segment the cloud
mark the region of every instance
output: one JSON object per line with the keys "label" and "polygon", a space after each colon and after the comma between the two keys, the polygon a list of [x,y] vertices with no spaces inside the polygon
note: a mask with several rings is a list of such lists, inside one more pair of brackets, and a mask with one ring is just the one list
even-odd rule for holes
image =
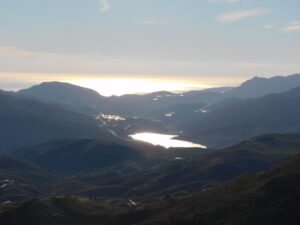
{"label": "cloud", "polygon": [[267,24],[262,26],[263,29],[271,29],[277,26],[279,24],[275,23],[277,24]]}
{"label": "cloud", "polygon": [[221,23],[231,23],[244,19],[261,15],[265,14],[269,12],[269,10],[257,8],[258,9],[252,9],[240,11],[230,12],[223,14],[217,17],[216,20],[217,21]]}
{"label": "cloud", "polygon": [[217,2],[221,2],[234,3],[239,2],[239,0],[209,0],[209,2],[213,2],[213,3]]}
{"label": "cloud", "polygon": [[111,8],[111,3],[110,5],[109,0],[98,0],[100,4],[100,10],[103,14],[104,13],[110,10]]}
{"label": "cloud", "polygon": [[283,28],[284,31],[289,32],[296,31],[300,31],[300,21],[294,21],[292,22],[287,26]]}
{"label": "cloud", "polygon": [[294,21],[289,24],[293,25],[300,25],[300,21]]}
{"label": "cloud", "polygon": [[62,58],[80,58],[83,56],[77,55],[58,54],[54,53],[40,52],[31,51],[20,49],[16,47],[10,46],[0,46],[0,57],[43,57]]}
{"label": "cloud", "polygon": [[238,64],[241,65],[239,66],[250,68],[263,68],[271,66],[272,64],[263,63],[247,62],[243,62]]}
{"label": "cloud", "polygon": [[165,21],[160,20],[156,19],[152,19],[154,20],[146,20],[141,22],[141,24],[148,25],[163,24],[164,24],[167,22]]}

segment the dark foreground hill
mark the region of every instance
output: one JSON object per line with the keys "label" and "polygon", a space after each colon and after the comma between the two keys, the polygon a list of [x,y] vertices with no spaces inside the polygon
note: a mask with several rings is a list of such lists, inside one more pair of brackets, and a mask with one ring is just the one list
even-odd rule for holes
{"label": "dark foreground hill", "polygon": [[57,179],[53,180],[51,184],[51,190],[56,193],[70,194],[74,194],[86,196],[123,196],[127,194],[136,194],[134,191],[135,184],[128,182],[137,176],[142,177],[144,172],[172,162],[178,161],[175,158],[185,158],[198,157],[208,152],[198,148],[190,149],[182,148],[167,150],[162,147],[147,144],[132,142],[123,143],[123,144],[100,140],[87,139],[61,140],[48,142],[44,144],[19,149],[12,155],[30,161],[35,164],[46,169],[52,173],[56,174]]}
{"label": "dark foreground hill", "polygon": [[299,210],[300,208],[300,156],[296,155],[288,158],[275,167],[264,172],[242,176],[218,187],[210,190],[197,192],[189,196],[174,200],[169,200],[163,203],[156,204],[156,207],[149,207],[152,209],[147,209],[142,213],[156,211],[155,215],[151,215],[147,221],[137,224],[164,224],[169,225],[220,224],[231,225],[235,224],[244,225],[253,224],[276,225],[286,225],[299,224],[300,218]]}
{"label": "dark foreground hill", "polygon": [[164,197],[168,195],[175,195],[185,192],[212,187],[227,181],[242,174],[260,171],[270,168],[286,156],[300,153],[300,135],[288,134],[280,135],[266,135],[254,138],[232,147],[218,151],[197,149],[174,149],[166,150],[161,147],[139,144],[118,144],[97,140],[86,139],[82,140],[69,140],[53,141],[42,145],[20,149],[14,154],[63,177],[52,183],[53,193],[78,195],[91,197],[126,196],[139,196],[146,195],[156,197]]}
{"label": "dark foreground hill", "polygon": [[201,117],[185,127],[184,132],[184,136],[207,146],[214,148],[220,148],[230,146],[239,142],[259,135],[271,133],[300,133],[300,106],[299,102],[300,98],[300,88],[297,88],[285,93],[275,94],[268,95],[260,98],[246,100],[225,106],[220,109],[212,111]]}
{"label": "dark foreground hill", "polygon": [[0,143],[0,152],[8,152],[19,147],[36,144],[55,139],[74,138],[83,138],[87,137],[94,138],[98,138],[117,139],[104,129],[99,127],[99,122],[92,118],[63,109],[56,105],[47,104],[32,100],[8,95],[0,93]]}
{"label": "dark foreground hill", "polygon": [[7,225],[50,225],[54,224],[59,225],[94,225],[98,224],[109,225],[197,225],[201,224],[206,225],[213,225],[217,224],[232,225],[236,224],[243,225],[263,224],[266,225],[299,225],[300,217],[299,211],[300,205],[300,156],[296,155],[288,158],[275,167],[266,171],[242,176],[213,189],[197,191],[190,195],[153,202],[135,202],[129,199],[92,200],[74,197],[66,197],[62,196],[39,199],[35,199],[17,203],[5,204],[0,206],[0,223]]}
{"label": "dark foreground hill", "polygon": [[[28,160],[52,171],[55,171],[61,173],[74,173],[98,169],[99,170],[126,162],[133,162],[141,164],[139,165],[147,164],[148,160],[162,160],[169,154],[163,147],[159,147],[146,144],[141,144],[133,142],[129,142],[125,144],[116,143],[99,139],[74,139],[72,140],[63,140],[51,141],[37,146],[21,148],[14,153],[15,156]],[[185,150],[181,149],[181,154],[183,154]],[[194,153],[198,152],[195,148]]]}
{"label": "dark foreground hill", "polygon": [[[122,185],[133,185],[131,189],[140,194],[150,194],[156,196],[162,196],[175,193],[207,188],[215,186],[243,174],[256,172],[268,169],[287,156],[300,153],[300,134],[279,134],[277,135],[265,135],[253,138],[239,144],[222,150],[214,151],[209,151],[205,154],[189,159],[173,161],[147,171],[142,171],[123,181]],[[97,181],[97,177],[93,177]]]}
{"label": "dark foreground hill", "polygon": [[23,200],[34,197],[41,193],[44,185],[50,182],[53,178],[52,174],[48,171],[28,161],[14,157],[8,156],[0,156],[0,202],[13,201]]}

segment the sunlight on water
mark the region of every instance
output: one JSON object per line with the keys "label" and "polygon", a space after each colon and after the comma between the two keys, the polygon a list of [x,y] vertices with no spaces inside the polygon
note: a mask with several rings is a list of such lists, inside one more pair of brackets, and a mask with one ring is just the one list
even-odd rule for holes
{"label": "sunlight on water", "polygon": [[114,121],[126,120],[126,119],[118,115],[104,114],[100,113],[102,114],[97,115],[96,119],[100,119],[101,118],[109,120],[116,120]]}
{"label": "sunlight on water", "polygon": [[[102,79],[86,79],[71,81],[69,81],[70,83],[81,86],[93,89],[99,92],[101,95],[106,96],[116,95],[118,96],[126,94],[135,94],[148,93],[160,91],[165,90],[165,91],[178,92],[192,90],[198,90],[209,87],[211,86],[200,85],[200,83],[177,80],[171,80],[149,79],[136,79],[124,78],[114,79],[104,78]],[[153,99],[154,101],[158,101],[159,97]]]}
{"label": "sunlight on water", "polygon": [[206,149],[207,147],[203,145],[190,142],[186,141],[172,139],[178,137],[178,135],[169,135],[154,133],[138,133],[136,134],[130,135],[130,137],[136,140],[137,140],[153,144],[154,145],[158,145],[162,146],[166,148],[174,147],[193,148],[201,148]]}

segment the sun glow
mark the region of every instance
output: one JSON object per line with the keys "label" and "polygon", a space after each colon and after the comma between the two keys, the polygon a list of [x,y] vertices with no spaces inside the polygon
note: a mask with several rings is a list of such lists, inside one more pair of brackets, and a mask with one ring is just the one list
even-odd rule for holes
{"label": "sun glow", "polygon": [[178,92],[191,90],[196,89],[202,89],[207,87],[199,85],[201,84],[182,81],[170,80],[141,79],[125,78],[117,78],[113,79],[109,78],[101,78],[99,79],[90,79],[82,80],[70,81],[70,83],[84,87],[90,88],[98,91],[101,95],[106,96],[116,95],[118,96],[126,94],[140,94],[153,92],[160,91],[165,91]]}
{"label": "sun glow", "polygon": [[138,76],[117,75],[113,74],[109,75],[83,74],[38,73],[4,73],[0,72],[1,85],[0,89],[15,91],[33,86],[43,82],[50,82],[54,81],[65,82],[93,89],[105,96],[117,95],[118,96],[126,94],[144,94],[159,91],[182,92],[192,90],[199,90],[212,87],[236,86],[245,80],[251,78],[229,77],[205,76],[162,76],[160,77],[148,75]]}

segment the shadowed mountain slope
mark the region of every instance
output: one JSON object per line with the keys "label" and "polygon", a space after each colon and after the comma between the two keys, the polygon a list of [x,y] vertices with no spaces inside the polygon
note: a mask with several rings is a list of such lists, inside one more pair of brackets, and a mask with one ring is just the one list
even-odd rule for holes
{"label": "shadowed mountain slope", "polygon": [[296,88],[285,93],[275,94],[268,95],[260,98],[246,100],[225,106],[221,108],[210,112],[200,117],[184,129],[184,136],[190,139],[208,146],[210,147],[219,148],[229,146],[252,137],[269,133],[300,133],[300,107],[299,103],[300,97],[300,88]]}
{"label": "shadowed mountain slope", "polygon": [[0,125],[1,123],[0,132],[0,152],[8,152],[23,146],[37,144],[54,139],[73,138],[77,138],[81,137],[117,139],[107,131],[99,126],[98,122],[92,118],[63,109],[56,105],[46,104],[33,100],[6,95],[0,93]]}
{"label": "shadowed mountain slope", "polygon": [[284,77],[280,76],[269,78],[265,78],[255,77],[241,84],[240,86],[233,89],[229,91],[225,94],[227,99],[228,98],[244,98],[242,99],[251,98],[255,98],[274,93],[281,93],[286,92],[294,88],[300,87],[300,74],[296,74]]}
{"label": "shadowed mountain slope", "polygon": [[142,161],[145,157],[137,147],[128,145],[121,145],[116,143],[98,140],[85,139],[81,140],[68,140],[54,141],[34,147],[30,147],[21,149],[14,154],[38,164],[43,167],[48,168],[48,169],[65,173],[75,171],[79,172],[80,171],[92,169],[99,169],[117,164],[126,161]]}

